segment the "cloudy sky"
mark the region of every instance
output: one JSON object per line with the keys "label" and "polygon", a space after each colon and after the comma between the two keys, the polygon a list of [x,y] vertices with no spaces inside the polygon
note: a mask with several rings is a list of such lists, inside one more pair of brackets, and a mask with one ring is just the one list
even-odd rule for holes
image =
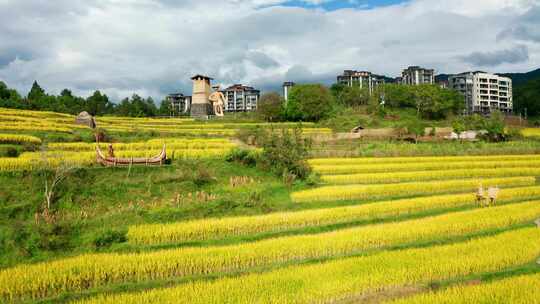
{"label": "cloudy sky", "polygon": [[337,74],[346,69],[368,70],[378,74],[398,76],[402,69],[410,65],[420,65],[436,69],[438,73],[454,73],[477,69],[493,72],[526,72],[540,67],[540,0],[245,0],[0,0],[0,80],[26,94],[35,79],[50,93],[58,93],[66,87],[83,96],[99,88],[115,100],[136,93],[158,99],[171,92],[191,93],[190,76],[198,73],[207,74],[223,85],[242,83],[269,90],[278,88],[283,81],[331,83]]}

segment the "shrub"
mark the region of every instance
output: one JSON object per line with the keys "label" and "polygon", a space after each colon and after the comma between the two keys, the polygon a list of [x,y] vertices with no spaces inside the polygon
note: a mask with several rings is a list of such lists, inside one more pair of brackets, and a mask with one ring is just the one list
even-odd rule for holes
{"label": "shrub", "polygon": [[273,129],[260,133],[257,139],[263,150],[260,157],[262,165],[271,170],[278,176],[283,176],[290,173],[301,179],[307,178],[311,170],[306,160],[309,154],[309,150],[311,147],[311,140],[303,137],[301,127],[298,126],[291,130],[284,128],[279,131]]}
{"label": "shrub", "polygon": [[226,156],[226,161],[229,162],[235,162],[248,166],[252,167],[256,165],[257,163],[258,153],[254,150],[250,150],[238,148],[233,148]]}
{"label": "shrub", "polygon": [[104,248],[109,247],[114,243],[120,243],[125,242],[127,241],[126,232],[124,231],[107,230],[97,235],[93,241],[94,246],[99,249],[100,248]]}
{"label": "shrub", "polygon": [[6,149],[6,153],[7,157],[18,157],[19,155],[19,150],[13,147],[9,147]]}

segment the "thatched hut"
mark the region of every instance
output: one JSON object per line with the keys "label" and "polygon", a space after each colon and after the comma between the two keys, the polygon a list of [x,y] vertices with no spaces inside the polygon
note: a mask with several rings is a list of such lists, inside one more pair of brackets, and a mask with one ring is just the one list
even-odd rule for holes
{"label": "thatched hut", "polygon": [[87,112],[86,111],[82,111],[76,118],[75,123],[81,125],[85,125],[93,129],[97,128],[96,127],[96,123],[94,117]]}

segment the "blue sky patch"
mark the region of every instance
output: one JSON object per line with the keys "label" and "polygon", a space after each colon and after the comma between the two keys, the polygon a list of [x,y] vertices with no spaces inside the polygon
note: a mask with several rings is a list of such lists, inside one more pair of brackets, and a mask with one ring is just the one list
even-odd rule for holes
{"label": "blue sky patch", "polygon": [[325,1],[321,4],[310,4],[300,0],[294,0],[286,2],[283,6],[297,7],[314,8],[322,8],[326,10],[330,11],[348,8],[365,9],[369,9],[384,6],[392,5],[407,2],[406,0],[337,0]]}

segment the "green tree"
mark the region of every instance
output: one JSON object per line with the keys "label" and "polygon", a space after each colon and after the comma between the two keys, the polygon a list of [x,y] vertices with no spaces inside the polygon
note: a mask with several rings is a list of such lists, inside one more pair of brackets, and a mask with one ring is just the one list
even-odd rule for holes
{"label": "green tree", "polygon": [[13,108],[21,108],[19,109],[25,108],[25,104],[22,102],[22,98],[21,97],[17,91],[13,89],[9,89],[7,85],[4,82],[0,81],[0,107]]}
{"label": "green tree", "polygon": [[102,115],[108,113],[112,107],[112,105],[109,100],[107,95],[102,94],[99,90],[97,90],[91,96],[86,99],[86,111],[92,115]]}
{"label": "green tree", "polygon": [[341,95],[341,99],[339,101],[343,104],[347,106],[353,106],[367,105],[370,100],[370,94],[367,88],[361,88],[358,86],[353,86],[351,87],[346,87],[343,91]]}
{"label": "green tree", "polygon": [[339,83],[335,83],[330,87],[330,91],[332,95],[335,99],[339,101],[341,99],[341,95],[347,86],[343,84]]}
{"label": "green tree", "polygon": [[414,118],[409,120],[405,123],[405,126],[408,133],[415,136],[414,137],[415,143],[418,143],[418,138],[425,135],[425,124],[418,118]]}
{"label": "green tree", "polygon": [[31,89],[28,94],[28,97],[27,97],[30,101],[37,102],[46,95],[45,92],[35,80],[31,88]]}
{"label": "green tree", "polygon": [[178,113],[173,113],[172,109],[172,105],[171,102],[166,99],[165,99],[161,101],[160,106],[158,112],[159,115],[164,116],[168,116],[173,115]]}
{"label": "green tree", "polygon": [[383,88],[384,90],[385,100],[386,106],[397,108],[402,107],[400,108],[409,107],[415,107],[415,101],[414,90],[413,92],[414,87],[412,86],[392,84],[385,84]]}
{"label": "green tree", "polygon": [[487,136],[488,140],[496,142],[503,141],[506,139],[506,134],[505,130],[506,126],[504,120],[504,116],[500,111],[492,112],[489,118],[484,120],[483,129],[487,131]]}
{"label": "green tree", "polygon": [[145,101],[145,116],[150,116],[152,117],[157,115],[158,111],[158,109],[152,97],[147,97],[147,98]]}
{"label": "green tree", "polygon": [[459,140],[460,138],[460,134],[465,131],[467,130],[466,124],[463,119],[462,117],[455,119],[452,123],[452,127],[454,132],[457,134],[458,138]]}
{"label": "green tree", "polygon": [[283,97],[277,93],[273,92],[262,95],[260,100],[259,100],[257,108],[257,112],[260,117],[266,121],[273,122],[279,121],[281,119],[283,111],[284,101]]}
{"label": "green tree", "polygon": [[303,85],[297,85],[292,88],[289,94],[285,110],[285,115],[288,120],[295,121],[311,121],[316,122],[329,116],[333,109],[334,105],[334,100],[328,89],[324,86],[319,84],[305,84]]}
{"label": "green tree", "polygon": [[519,113],[525,114],[525,108],[527,116],[532,117],[540,115],[540,78],[530,81],[520,86],[514,87],[514,112]]}
{"label": "green tree", "polygon": [[458,113],[463,106],[463,98],[456,92],[441,88],[436,85],[429,85],[425,84],[423,85],[413,86],[413,91],[415,103],[415,107],[417,111],[418,116],[428,119],[444,119],[451,113]]}

